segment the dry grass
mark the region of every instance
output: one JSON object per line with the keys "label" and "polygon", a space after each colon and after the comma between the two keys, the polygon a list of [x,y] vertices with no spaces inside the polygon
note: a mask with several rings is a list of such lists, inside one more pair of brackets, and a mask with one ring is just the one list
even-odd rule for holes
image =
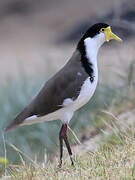
{"label": "dry grass", "polygon": [[68,156],[64,159],[64,163],[61,169],[57,168],[58,162],[58,158],[54,159],[53,163],[50,162],[46,163],[46,161],[40,165],[33,163],[26,163],[23,159],[23,157],[20,152],[20,157],[23,165],[13,165],[11,164],[7,165],[6,172],[7,175],[3,175],[2,179],[17,180],[71,180],[69,179],[77,180],[98,179],[103,180],[101,179],[118,180],[116,179],[125,180],[133,180],[135,177],[135,149],[134,132],[134,128],[128,127],[127,131],[120,132],[116,136],[116,134],[109,136],[104,144],[99,149],[94,152],[87,153],[83,156],[75,155],[74,159],[75,163],[75,167],[71,167]]}

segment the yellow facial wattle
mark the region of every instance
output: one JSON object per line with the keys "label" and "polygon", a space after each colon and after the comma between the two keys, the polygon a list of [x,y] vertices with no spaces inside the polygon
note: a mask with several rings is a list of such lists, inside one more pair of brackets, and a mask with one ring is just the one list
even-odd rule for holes
{"label": "yellow facial wattle", "polygon": [[111,27],[110,26],[106,28],[104,28],[104,31],[100,30],[102,31],[100,32],[104,32],[106,39],[107,43],[108,42],[112,39],[114,39],[120,42],[122,42],[122,39],[120,38],[111,31]]}

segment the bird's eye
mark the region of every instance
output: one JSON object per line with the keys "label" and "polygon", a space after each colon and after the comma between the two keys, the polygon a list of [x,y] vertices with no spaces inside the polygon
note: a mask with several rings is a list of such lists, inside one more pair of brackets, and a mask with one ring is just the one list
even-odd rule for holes
{"label": "bird's eye", "polygon": [[103,28],[102,27],[100,31],[103,32],[104,32],[105,29]]}

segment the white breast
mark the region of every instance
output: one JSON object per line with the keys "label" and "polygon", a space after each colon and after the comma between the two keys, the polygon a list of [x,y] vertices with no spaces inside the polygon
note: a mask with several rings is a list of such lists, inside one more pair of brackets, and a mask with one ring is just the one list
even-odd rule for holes
{"label": "white breast", "polygon": [[94,80],[91,84],[90,78],[88,77],[85,81],[81,89],[80,93],[78,97],[74,102],[74,110],[77,110],[78,109],[87,103],[93,95],[95,91],[97,85],[98,79],[97,75],[96,77],[95,75]]}

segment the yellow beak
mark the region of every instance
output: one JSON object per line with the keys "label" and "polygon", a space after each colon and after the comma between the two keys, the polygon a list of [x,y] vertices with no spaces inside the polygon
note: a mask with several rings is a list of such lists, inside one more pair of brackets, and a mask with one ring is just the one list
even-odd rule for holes
{"label": "yellow beak", "polygon": [[111,31],[111,27],[110,26],[106,28],[105,27],[104,34],[105,32],[106,41],[108,42],[112,39],[114,39],[120,42],[122,42],[122,39],[121,39]]}

